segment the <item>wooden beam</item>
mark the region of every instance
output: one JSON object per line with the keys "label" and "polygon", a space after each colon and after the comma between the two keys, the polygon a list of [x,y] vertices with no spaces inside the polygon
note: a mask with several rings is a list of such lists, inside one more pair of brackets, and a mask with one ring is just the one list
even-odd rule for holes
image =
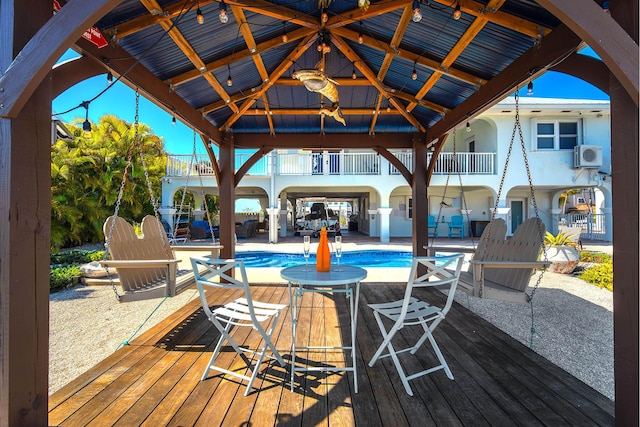
{"label": "wooden beam", "polygon": [[[486,83],[486,81],[478,76],[473,75],[454,68],[445,69],[441,67],[439,62],[426,58],[418,54],[402,49],[397,46],[392,46],[385,42],[363,34],[364,44],[368,47],[388,53],[394,56],[419,65],[432,70],[441,72],[446,75],[457,80],[476,86]],[[346,28],[336,28],[332,30],[332,35],[336,35],[357,42],[359,33]]]}
{"label": "wooden beam", "polygon": [[303,39],[294,50],[283,60],[269,77],[269,81],[264,84],[261,89],[257,91],[248,99],[243,103],[239,110],[233,114],[222,126],[220,130],[224,131],[228,129],[248,110],[258,97],[262,96],[287,69],[313,44],[317,38],[317,34],[313,34]]}
{"label": "wooden beam", "polygon": [[609,95],[609,79],[610,73],[604,62],[596,58],[578,53],[574,53],[556,65],[550,68],[550,71],[554,71],[568,74],[585,81],[593,85],[605,93]]}
{"label": "wooden beam", "polygon": [[271,135],[275,135],[275,130],[272,117],[272,110],[270,110],[269,103],[265,92],[262,95],[262,99],[264,104],[265,110],[264,108],[264,113],[267,119],[270,129],[270,133]]}
{"label": "wooden beam", "polygon": [[[459,4],[462,12],[469,14],[477,18],[481,17],[495,24],[529,36],[536,39],[549,34],[551,29],[539,25],[534,22],[503,12],[482,3],[470,0],[460,0]],[[438,3],[451,8],[453,4],[451,0],[430,0],[436,3]]]}
{"label": "wooden beam", "polygon": [[92,59],[84,56],[80,56],[61,63],[55,64],[52,70],[52,75],[51,79],[53,84],[53,91],[52,98],[54,99],[63,92],[74,85],[82,81],[95,76],[106,73],[105,66],[96,62]]}
{"label": "wooden beam", "polygon": [[266,155],[274,149],[271,148],[263,147],[256,152],[248,159],[238,169],[235,174],[235,187],[237,187],[242,179],[250,169],[253,166],[261,159]]}
{"label": "wooden beam", "polygon": [[[176,87],[182,84],[201,77],[205,73],[209,73],[227,66],[229,62],[229,57],[225,56],[204,65],[206,70],[203,72],[198,69],[191,70],[181,74],[172,77],[165,82]],[[273,39],[257,44],[254,51],[247,49],[234,52],[233,57],[236,63],[257,54],[263,53],[271,49],[284,45],[281,36]],[[307,28],[301,28],[288,33],[288,43],[308,36],[317,32]]]}
{"label": "wooden beam", "polygon": [[[319,108],[289,109],[259,109],[248,109],[244,115],[257,116],[269,115],[273,116],[280,115],[284,116],[301,115],[318,115],[322,114]],[[365,108],[351,108],[349,109],[340,109],[341,113],[345,116],[358,115],[400,115],[400,112],[393,110],[389,112],[385,111],[377,111],[377,109]]]}
{"label": "wooden beam", "polygon": [[[82,0],[70,0],[67,4],[42,26],[15,58],[0,78],[0,117],[15,118],[34,91],[48,74],[55,63],[75,40],[81,37],[83,32],[123,0],[97,0],[89,2]],[[8,15],[2,18],[9,19]]]}
{"label": "wooden beam", "polygon": [[412,142],[414,134],[410,133],[400,134],[380,134],[373,136],[362,134],[329,134],[325,135],[309,134],[279,134],[274,136],[270,136],[265,134],[245,133],[234,133],[234,143],[237,148],[258,149],[265,147],[275,149],[307,148],[310,149],[341,149],[345,148],[362,149],[372,149],[375,147],[381,147],[389,149],[408,149],[412,148]]}
{"label": "wooden beam", "polygon": [[[469,26],[464,33],[445,57],[439,66],[444,69],[448,69],[469,45],[479,33],[484,28],[488,21],[485,17],[477,17]],[[442,75],[441,71],[434,71],[421,88],[416,94],[415,98],[420,99],[424,98],[427,94],[435,85]],[[491,0],[487,5],[487,9],[497,10],[503,5],[506,0]],[[407,111],[412,111],[417,104],[413,102],[407,106]]]}
{"label": "wooden beam", "polygon": [[[169,21],[160,21],[159,24],[174,42],[177,46],[194,65],[198,70],[205,70],[205,64],[181,32]],[[204,77],[218,95],[225,100],[229,99],[229,96],[225,89],[213,75],[205,72]],[[150,12],[154,10],[163,10],[156,0],[139,0]],[[237,112],[238,108],[236,104],[228,101],[227,105],[232,111]]]}
{"label": "wooden beam", "polygon": [[351,10],[332,17],[328,21],[325,26],[325,28],[332,29],[345,26],[360,21],[385,14],[404,7],[411,5],[413,0],[393,0],[371,4],[365,12],[359,8],[355,8]]}
{"label": "wooden beam", "polygon": [[397,169],[407,182],[407,184],[411,186],[413,182],[413,175],[405,165],[393,153],[389,152],[386,148],[382,147],[374,147],[373,150],[384,157],[387,160]]}
{"label": "wooden beam", "polygon": [[387,91],[377,79],[375,74],[353,50],[348,45],[343,39],[338,36],[334,36],[332,39],[333,44],[352,62],[380,93],[384,94],[405,119],[417,129],[421,132],[425,132],[425,128],[415,117],[405,110],[405,107]]}
{"label": "wooden beam", "polygon": [[254,53],[252,54],[252,58],[260,76],[263,82],[268,80],[269,76],[261,57],[259,53],[256,52],[256,43],[243,11],[239,6],[231,6],[231,9],[238,25],[241,33],[249,51]]}
{"label": "wooden beam", "polygon": [[164,83],[123,49],[116,45],[111,44],[108,48],[109,55],[105,56],[105,52],[99,49],[93,44],[83,39],[78,39],[74,49],[98,63],[104,65],[103,57],[109,59],[114,73],[124,75],[121,81],[133,88],[139,88],[143,96],[170,114],[174,111],[181,119],[191,127],[195,127],[198,131],[218,144],[221,139],[221,135],[217,128],[204,118],[202,112],[193,108],[181,97],[171,90],[169,86]]}
{"label": "wooden beam", "polygon": [[317,19],[310,15],[293,10],[283,6],[279,6],[264,0],[225,0],[226,3],[233,6],[239,6],[246,10],[263,15],[293,23],[305,27],[310,28],[316,31],[321,30],[321,25]]}
{"label": "wooden beam", "polygon": [[607,14],[598,3],[591,1],[578,2],[555,0],[536,0],[539,4],[557,17],[592,48],[604,62],[612,73],[620,82],[634,102],[638,107],[640,100],[640,55],[638,45],[620,25]]}
{"label": "wooden beam", "polygon": [[572,31],[562,24],[547,36],[543,38],[538,46],[534,46],[513,62],[500,73],[480,88],[472,95],[450,112],[427,131],[427,141],[432,140],[447,132],[454,127],[464,122],[471,116],[478,114],[491,106],[532,76],[543,72],[547,67],[572,54],[582,45],[582,40],[575,35]]}

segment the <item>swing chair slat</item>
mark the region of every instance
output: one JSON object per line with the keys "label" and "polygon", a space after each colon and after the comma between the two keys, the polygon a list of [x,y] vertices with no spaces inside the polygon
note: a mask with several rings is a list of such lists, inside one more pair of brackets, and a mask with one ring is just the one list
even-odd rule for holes
{"label": "swing chair slat", "polygon": [[[124,291],[124,295],[119,295],[119,300],[122,302],[176,295],[196,283],[192,270],[178,270],[178,265],[181,260],[176,258],[161,224],[155,216],[148,215],[142,220],[141,228],[143,235],[139,237],[135,233],[134,228],[122,218],[110,216],[104,224],[105,236],[115,220],[112,235],[107,248],[112,259],[100,261],[103,266],[116,268],[119,283]],[[218,257],[221,246],[178,246],[177,250],[188,250],[211,251],[212,256]]]}
{"label": "swing chair slat", "polygon": [[[506,239],[506,225],[503,219],[496,219],[485,228],[477,248],[470,263],[469,270],[461,273],[458,285],[459,289],[473,296],[496,300],[525,303],[529,302],[529,296],[525,291],[535,270],[549,266],[550,262],[538,261],[538,256],[542,247],[540,232],[545,233],[545,227],[541,220],[532,218],[520,225],[514,234],[510,239]],[[442,247],[425,247],[429,255],[438,252],[446,252],[450,253],[471,252],[470,248]]]}

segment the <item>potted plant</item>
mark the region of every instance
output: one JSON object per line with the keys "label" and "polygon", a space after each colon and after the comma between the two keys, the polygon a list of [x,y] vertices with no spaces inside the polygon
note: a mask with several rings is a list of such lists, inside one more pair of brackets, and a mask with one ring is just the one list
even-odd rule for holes
{"label": "potted plant", "polygon": [[561,232],[554,236],[551,232],[546,232],[544,244],[545,242],[547,258],[551,263],[548,269],[549,271],[562,274],[571,274],[579,262],[580,255],[577,249],[578,244],[576,242],[575,235],[564,232]]}

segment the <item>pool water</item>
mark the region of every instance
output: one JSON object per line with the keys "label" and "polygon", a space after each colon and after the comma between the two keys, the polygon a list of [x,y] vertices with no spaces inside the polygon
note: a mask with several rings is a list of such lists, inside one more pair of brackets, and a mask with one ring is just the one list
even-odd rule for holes
{"label": "pool water", "polygon": [[[401,251],[369,250],[361,251],[343,252],[340,262],[341,265],[347,265],[370,268],[381,267],[379,268],[390,267],[410,268],[412,261],[412,253]],[[247,268],[282,268],[305,264],[305,259],[302,254],[280,253],[263,251],[259,252],[236,252],[236,259],[243,259]],[[309,264],[315,264],[316,261],[315,254],[311,254],[308,261]],[[337,264],[337,259],[333,253],[331,259],[332,264]]]}

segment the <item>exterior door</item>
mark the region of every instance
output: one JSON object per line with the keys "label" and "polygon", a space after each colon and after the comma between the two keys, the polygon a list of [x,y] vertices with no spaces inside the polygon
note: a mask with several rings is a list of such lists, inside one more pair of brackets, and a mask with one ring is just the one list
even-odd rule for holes
{"label": "exterior door", "polygon": [[524,200],[511,200],[510,203],[511,227],[511,233],[513,233],[517,228],[524,220]]}

